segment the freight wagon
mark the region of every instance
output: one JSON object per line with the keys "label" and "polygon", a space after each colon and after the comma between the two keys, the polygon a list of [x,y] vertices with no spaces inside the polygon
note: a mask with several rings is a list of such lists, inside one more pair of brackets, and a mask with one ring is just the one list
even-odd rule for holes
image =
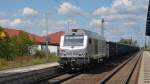
{"label": "freight wagon", "polygon": [[109,56],[110,58],[114,58],[118,56],[122,56],[132,53],[139,51],[139,48],[137,47],[125,44],[118,43],[112,42],[107,42],[107,46],[109,47]]}

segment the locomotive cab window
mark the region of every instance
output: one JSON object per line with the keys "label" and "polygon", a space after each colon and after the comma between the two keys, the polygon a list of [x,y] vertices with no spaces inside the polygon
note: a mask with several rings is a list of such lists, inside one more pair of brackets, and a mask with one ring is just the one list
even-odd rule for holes
{"label": "locomotive cab window", "polygon": [[64,46],[83,46],[84,36],[82,35],[65,35],[64,38]]}

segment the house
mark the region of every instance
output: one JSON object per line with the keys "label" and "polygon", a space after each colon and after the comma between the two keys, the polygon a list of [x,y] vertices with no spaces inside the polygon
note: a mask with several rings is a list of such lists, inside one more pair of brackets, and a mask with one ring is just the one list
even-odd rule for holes
{"label": "house", "polygon": [[[58,32],[57,32],[47,35],[49,36],[41,36],[37,35],[27,32],[26,32],[30,40],[34,41],[36,44],[37,45],[30,46],[30,50],[32,54],[35,54],[37,50],[39,51],[43,51],[47,53],[47,52],[49,53],[53,53],[57,55],[58,55],[59,48],[59,44],[61,35],[62,35],[65,33],[62,31]],[[22,30],[18,30],[13,28],[4,28],[3,31],[3,33],[0,33],[0,37],[3,38],[9,37],[9,38],[19,35]],[[46,40],[48,40],[48,48],[46,45]]]}
{"label": "house", "polygon": [[[45,40],[48,39],[48,48],[46,47],[46,41],[43,42],[43,44],[41,45],[42,50],[50,52],[50,53],[54,53],[55,55],[58,55],[58,52],[59,52],[59,43],[60,43],[60,37],[61,37],[61,35],[63,35],[64,33],[63,31],[56,32],[48,35],[48,36],[43,36],[43,38],[45,38]],[[47,50],[48,49],[48,50]]]}
{"label": "house", "polygon": [[0,31],[0,39],[4,39],[6,36],[5,32],[4,31]]}
{"label": "house", "polygon": [[[21,32],[25,32],[25,31],[15,29],[9,28],[4,28],[3,31],[5,32],[6,36],[7,37],[12,38],[10,37],[18,36]],[[33,34],[26,32],[30,40],[33,41],[34,41],[38,44],[39,44],[45,41],[43,37]]]}

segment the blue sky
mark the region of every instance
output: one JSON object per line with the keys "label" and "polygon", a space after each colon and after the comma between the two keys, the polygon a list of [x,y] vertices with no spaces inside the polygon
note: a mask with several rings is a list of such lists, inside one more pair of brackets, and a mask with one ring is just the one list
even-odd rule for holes
{"label": "blue sky", "polygon": [[63,31],[67,30],[67,24],[68,22],[70,24],[70,28],[80,28],[98,32],[99,34],[101,23],[100,24],[101,18],[105,19],[104,29],[105,27],[105,36],[107,40],[113,41],[117,41],[121,38],[131,38],[131,37],[138,41],[139,45],[143,45],[144,41],[145,28],[148,2],[148,0],[1,0],[0,5],[0,24],[4,27],[6,27],[20,29],[36,34],[41,35],[45,35],[46,33],[44,14],[46,13],[48,18],[49,32],[50,33],[58,31]]}

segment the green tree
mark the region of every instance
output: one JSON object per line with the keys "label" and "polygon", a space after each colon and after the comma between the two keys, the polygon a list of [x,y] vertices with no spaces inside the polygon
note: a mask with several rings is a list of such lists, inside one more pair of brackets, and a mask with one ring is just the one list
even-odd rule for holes
{"label": "green tree", "polygon": [[15,45],[11,43],[12,40],[8,38],[4,38],[6,39],[0,39],[0,58],[4,58],[10,60],[11,58],[12,60],[14,56],[15,57],[14,53],[13,53],[15,49],[13,49],[13,45],[14,47]]}
{"label": "green tree", "polygon": [[118,43],[126,44],[134,46],[138,46],[137,41],[138,40],[126,39],[120,39],[122,40],[118,41]]}
{"label": "green tree", "polygon": [[14,59],[15,57],[20,56],[29,55],[29,51],[30,52],[28,47],[33,45],[34,43],[34,42],[30,40],[28,34],[25,32],[21,31],[19,35],[17,36],[12,37],[10,38],[6,38],[2,40],[0,40],[0,58],[4,58],[8,60]]}
{"label": "green tree", "polygon": [[3,29],[1,25],[0,27],[0,31],[4,30]]}
{"label": "green tree", "polygon": [[130,39],[119,39],[121,40],[117,43],[128,44],[130,44],[128,45],[132,44],[132,40]]}
{"label": "green tree", "polygon": [[17,44],[15,45],[17,45],[16,48],[17,50],[18,48],[19,54],[19,55],[23,56],[24,55],[28,55],[29,53],[29,46],[31,46],[35,43],[34,42],[30,40],[28,34],[25,32],[21,31],[19,35],[20,36],[15,37],[14,39],[15,39]]}

